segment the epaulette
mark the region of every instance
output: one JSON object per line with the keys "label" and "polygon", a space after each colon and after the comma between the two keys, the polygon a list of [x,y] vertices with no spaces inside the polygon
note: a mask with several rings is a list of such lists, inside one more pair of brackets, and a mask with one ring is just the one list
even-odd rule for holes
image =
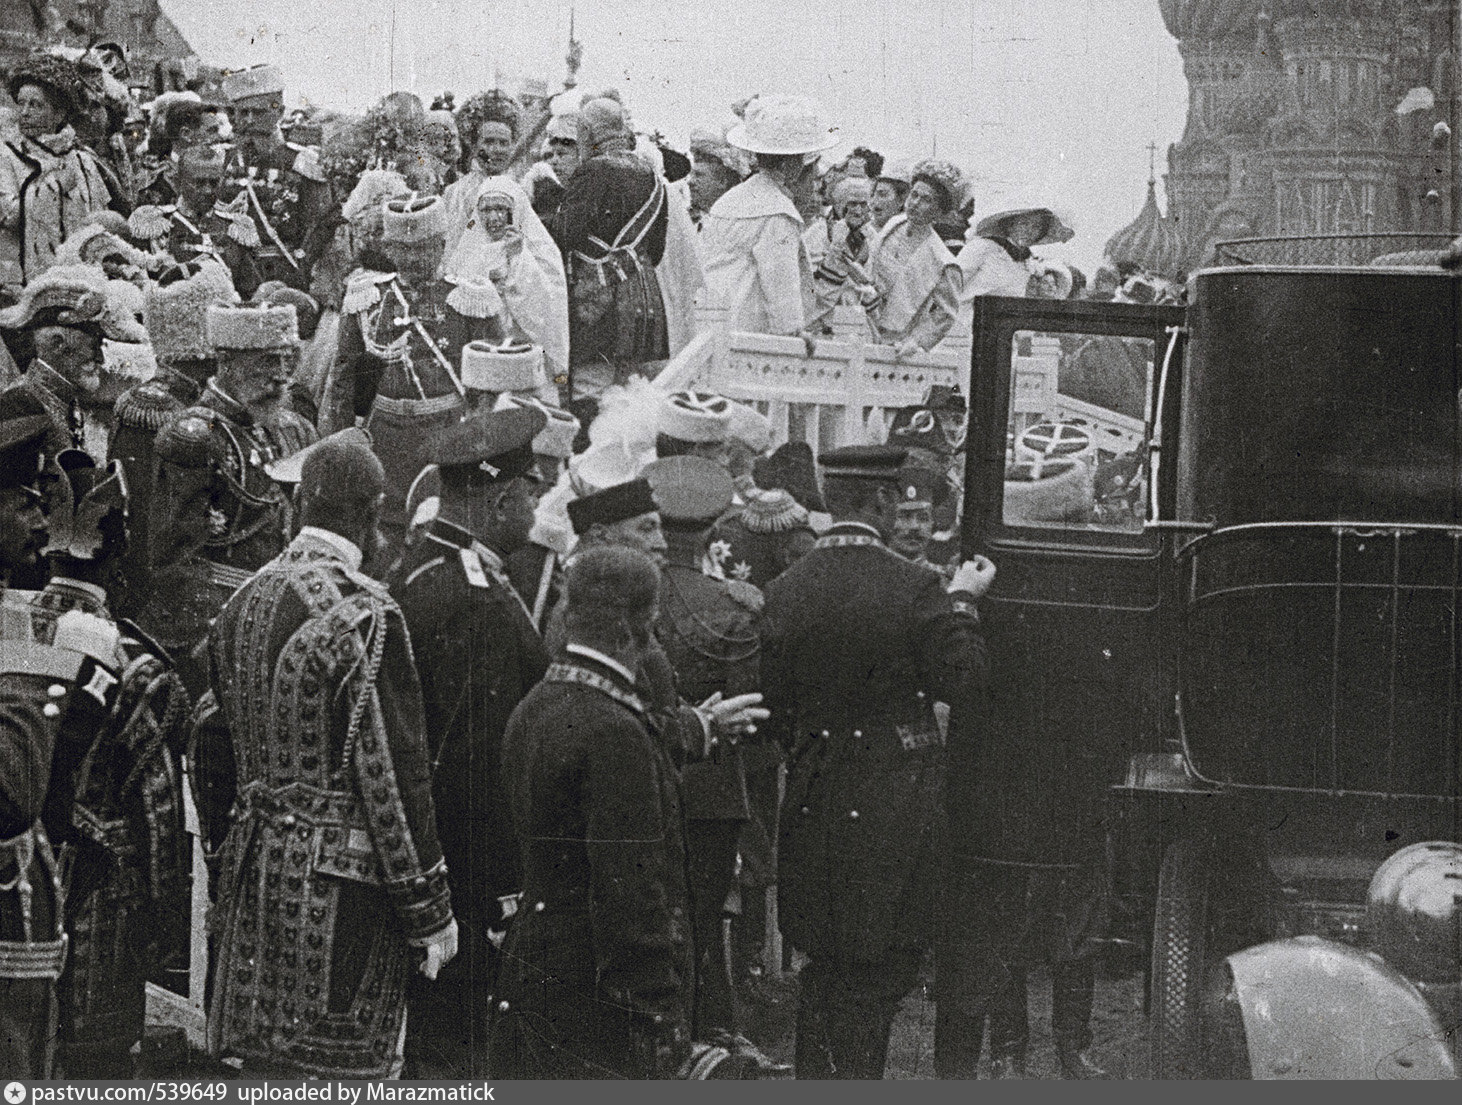
{"label": "epaulette", "polygon": [[489,281],[464,279],[455,283],[445,300],[446,304],[464,317],[482,319],[496,316],[502,312],[504,306],[500,295],[494,285]]}
{"label": "epaulette", "polygon": [[341,310],[342,315],[358,314],[375,306],[381,301],[382,295],[380,285],[393,279],[396,274],[379,272],[372,270],[358,270],[347,279]]}
{"label": "epaulette", "polygon": [[291,167],[294,172],[308,180],[317,183],[325,183],[327,179],[318,151],[315,147],[298,145],[293,143],[286,143],[287,147],[297,153]]}
{"label": "epaulette", "polygon": [[120,425],[156,432],[165,423],[173,412],[184,408],[183,404],[162,385],[153,380],[128,388],[115,400],[114,409]]}
{"label": "epaulette", "polygon": [[136,238],[148,241],[154,241],[166,235],[171,227],[171,215],[175,207],[147,204],[136,207],[128,219],[128,227],[131,234]]}
{"label": "epaulette", "polygon": [[257,249],[262,242],[257,225],[252,217],[246,213],[235,213],[227,216],[227,237],[248,249]]}
{"label": "epaulette", "polygon": [[761,589],[748,582],[728,577],[725,581],[726,590],[729,597],[755,615],[760,615],[765,607],[765,598]]}

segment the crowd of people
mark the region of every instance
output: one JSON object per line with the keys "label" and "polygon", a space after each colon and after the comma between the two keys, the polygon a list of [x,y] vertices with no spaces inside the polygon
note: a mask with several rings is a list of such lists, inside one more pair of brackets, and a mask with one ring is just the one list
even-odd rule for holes
{"label": "crowd of people", "polygon": [[[144,1028],[144,983],[187,959],[190,865],[183,788],[190,785],[209,870],[208,1049],[256,1077],[776,1077],[789,1073],[749,1037],[737,992],[762,961],[770,893],[801,967],[795,1062],[798,1077],[882,1077],[894,1013],[936,949],[940,1075],[973,1076],[988,1019],[996,1070],[1018,1075],[1025,1060],[1024,974],[1000,957],[950,840],[963,831],[945,789],[970,794],[986,662],[976,609],[996,566],[954,558],[965,401],[946,388],[899,418],[887,442],[824,452],[783,442],[755,406],[699,391],[662,392],[653,377],[716,311],[730,329],[802,337],[811,356],[837,306],[862,307],[870,340],[911,358],[961,336],[979,294],[1157,299],[1158,284],[1107,266],[1092,281],[1031,251],[1074,234],[1057,210],[1039,205],[975,218],[967,176],[948,160],[900,165],[863,146],[830,163],[840,133],[815,100],[760,94],[693,135],[686,154],[640,134],[613,93],[536,123],[500,92],[431,105],[397,92],[362,117],[284,112],[282,73],[262,65],[139,106],[120,51],[35,55],[8,75],[16,130],[0,151],[5,356],[0,371],[0,1070],[12,1077],[129,1077]],[[1090,1077],[1091,963],[1072,952],[1058,977],[1057,1045],[1065,1074]]]}

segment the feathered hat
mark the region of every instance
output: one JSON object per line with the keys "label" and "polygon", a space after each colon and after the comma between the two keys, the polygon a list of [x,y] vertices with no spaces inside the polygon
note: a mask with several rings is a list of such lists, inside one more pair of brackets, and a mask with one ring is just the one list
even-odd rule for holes
{"label": "feathered hat", "polygon": [[954,164],[946,160],[929,158],[918,162],[913,168],[911,174],[911,183],[923,180],[940,190],[947,201],[947,210],[958,210],[968,199],[968,185],[964,173]]}
{"label": "feathered hat", "polygon": [[100,268],[83,265],[58,265],[49,269],[23,288],[18,303],[0,313],[0,329],[22,330],[44,325],[57,325],[90,330],[104,337],[123,342],[139,342],[147,340],[147,334],[119,301]]}

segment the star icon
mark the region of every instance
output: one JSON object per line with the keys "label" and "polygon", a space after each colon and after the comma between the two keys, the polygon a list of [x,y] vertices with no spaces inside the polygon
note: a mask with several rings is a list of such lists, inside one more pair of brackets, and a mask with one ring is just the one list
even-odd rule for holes
{"label": "star icon", "polygon": [[18,1105],[26,1099],[27,1094],[26,1087],[18,1081],[11,1081],[5,1086],[4,1093],[5,1101],[11,1105]]}

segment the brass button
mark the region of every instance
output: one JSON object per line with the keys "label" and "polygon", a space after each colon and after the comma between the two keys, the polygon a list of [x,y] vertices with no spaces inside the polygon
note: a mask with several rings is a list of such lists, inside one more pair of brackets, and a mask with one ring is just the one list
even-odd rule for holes
{"label": "brass button", "polygon": [[860,738],[863,736],[863,732],[860,730],[854,730],[853,734],[854,738]]}
{"label": "brass button", "polygon": [[282,823],[284,827],[291,828],[295,826],[297,822],[296,816],[292,814],[286,814],[282,819]]}
{"label": "brass button", "polygon": [[48,718],[54,718],[60,715],[60,707],[54,703],[46,703],[42,710],[43,715]]}
{"label": "brass button", "polygon": [[540,901],[534,904],[534,912],[543,912],[545,909],[545,902]]}
{"label": "brass button", "polygon": [[60,684],[53,684],[48,687],[47,693],[50,698],[59,698],[64,696],[66,692],[65,687]]}
{"label": "brass button", "polygon": [[506,1013],[510,1008],[510,1003],[505,1000],[499,1002],[497,1008],[500,1013]]}
{"label": "brass button", "polygon": [[856,810],[852,810],[850,813],[850,819],[859,819],[859,812]]}

